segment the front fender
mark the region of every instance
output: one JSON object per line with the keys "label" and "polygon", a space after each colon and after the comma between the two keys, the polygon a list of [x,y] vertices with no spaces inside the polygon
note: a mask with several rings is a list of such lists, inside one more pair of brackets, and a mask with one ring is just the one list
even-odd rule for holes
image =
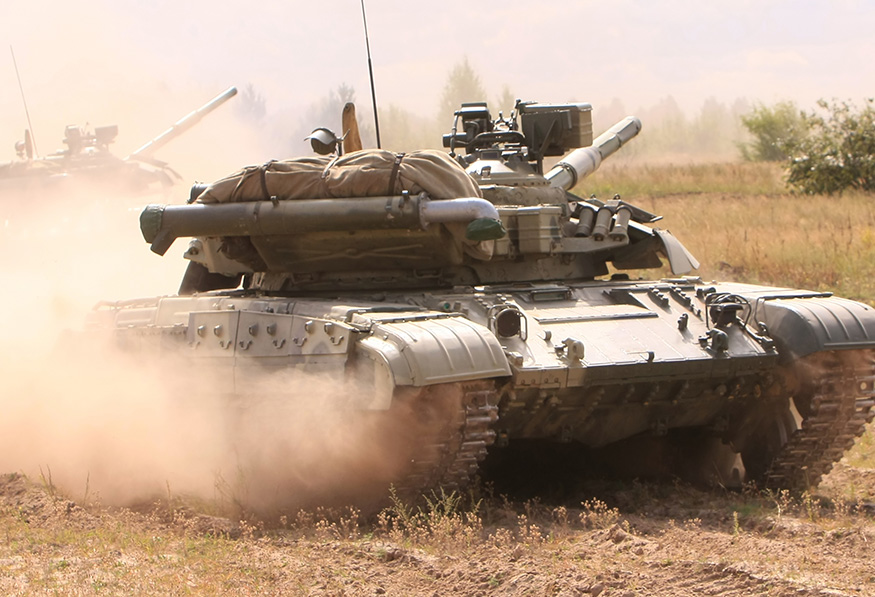
{"label": "front fender", "polygon": [[875,309],[859,302],[827,295],[803,296],[771,299],[765,298],[757,310],[758,320],[766,324],[770,336],[774,339],[785,358],[800,358],[818,351],[833,350],[875,349]]}
{"label": "front fender", "polygon": [[373,378],[377,394],[370,408],[380,409],[389,408],[394,387],[401,386],[419,387],[436,384],[506,376],[512,374],[504,352],[498,340],[488,329],[461,316],[424,317],[418,315],[409,319],[395,318],[391,321],[375,322],[369,335],[357,342],[356,351],[363,360],[373,367]]}

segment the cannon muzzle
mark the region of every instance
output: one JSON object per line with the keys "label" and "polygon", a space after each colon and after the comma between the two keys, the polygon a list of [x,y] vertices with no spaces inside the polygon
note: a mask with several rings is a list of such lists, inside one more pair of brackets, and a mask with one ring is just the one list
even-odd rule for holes
{"label": "cannon muzzle", "polygon": [[640,120],[633,116],[629,116],[613,126],[593,141],[592,146],[576,149],[567,155],[548,172],[545,176],[552,186],[570,190],[582,179],[597,170],[603,160],[607,158],[640,132],[642,125]]}
{"label": "cannon muzzle", "polygon": [[143,159],[148,158],[156,151],[178,136],[190,129],[204,117],[238,93],[236,87],[231,87],[226,90],[196,110],[185,116],[165,131],[130,154],[124,159]]}

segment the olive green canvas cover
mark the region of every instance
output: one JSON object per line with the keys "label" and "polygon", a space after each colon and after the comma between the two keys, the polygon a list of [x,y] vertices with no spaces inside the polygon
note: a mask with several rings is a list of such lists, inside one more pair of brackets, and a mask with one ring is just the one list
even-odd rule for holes
{"label": "olive green canvas cover", "polygon": [[350,153],[339,157],[305,157],[248,166],[233,174],[210,184],[196,199],[198,203],[215,203],[274,200],[338,198],[373,196],[398,196],[404,191],[414,194],[425,192],[433,199],[449,199],[463,197],[482,197],[479,188],[460,165],[445,153],[437,150],[422,150],[401,154],[385,150],[368,149]]}

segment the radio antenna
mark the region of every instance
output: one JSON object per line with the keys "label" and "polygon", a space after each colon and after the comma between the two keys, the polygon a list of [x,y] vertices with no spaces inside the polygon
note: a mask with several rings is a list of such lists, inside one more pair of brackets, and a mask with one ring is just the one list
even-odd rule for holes
{"label": "radio antenna", "polygon": [[22,85],[19,72],[12,45],[10,45],[10,49],[15,70],[24,106],[31,140],[33,144],[34,154],[38,157],[39,155],[36,144],[35,137],[29,114],[25,96]]}
{"label": "radio antenna", "polygon": [[368,34],[364,0],[361,0],[362,11],[366,44],[370,82],[372,101],[374,114],[376,135],[377,148],[381,149],[380,131],[379,127],[377,105],[376,100],[374,79]]}

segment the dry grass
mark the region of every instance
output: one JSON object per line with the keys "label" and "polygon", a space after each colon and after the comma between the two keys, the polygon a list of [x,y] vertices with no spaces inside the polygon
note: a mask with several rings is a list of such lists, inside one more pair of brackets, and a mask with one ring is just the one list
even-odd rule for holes
{"label": "dry grass", "polygon": [[665,216],[663,226],[671,230],[695,254],[702,264],[699,273],[704,279],[722,279],[834,292],[838,295],[872,304],[875,297],[875,277],[872,272],[875,261],[875,203],[870,195],[851,194],[831,199],[787,195],[732,198],[710,195],[653,199],[645,207]]}
{"label": "dry grass", "polygon": [[707,193],[716,193],[735,196],[742,195],[781,194],[787,193],[783,181],[784,173],[782,167],[775,163],[755,163],[747,162],[725,163],[645,164],[619,160],[607,162],[595,173],[576,187],[575,191],[585,196],[593,194],[604,200],[618,194],[634,203],[644,198],[651,198],[681,195],[699,195]]}
{"label": "dry grass", "polygon": [[[703,593],[748,587],[750,594],[811,594],[800,589],[809,586],[850,591],[874,581],[867,556],[855,554],[875,538],[875,520],[854,501],[806,495],[704,492],[685,486],[632,484],[591,487],[594,496],[576,504],[546,505],[536,501],[515,503],[501,497],[474,499],[454,493],[434,495],[417,507],[396,501],[375,519],[365,520],[353,509],[306,511],[270,530],[240,522],[232,534],[202,529],[200,517],[190,511],[163,506],[146,513],[109,509],[93,504],[83,509],[29,482],[0,497],[0,590],[3,594],[164,595],[198,594],[284,595],[463,594],[599,594],[614,595],[669,594],[684,587]],[[809,551],[813,540],[822,544],[817,553]],[[772,586],[783,587],[785,592],[763,592]],[[800,578],[799,563],[805,562],[805,576]]]}
{"label": "dry grass", "polygon": [[846,454],[845,459],[850,466],[875,471],[875,424],[870,423],[864,435],[859,438],[851,450]]}
{"label": "dry grass", "polygon": [[[596,184],[615,187],[629,201],[665,218],[656,225],[669,229],[686,245],[702,264],[698,274],[707,280],[727,280],[831,292],[841,296],[875,305],[875,203],[871,194],[850,193],[834,197],[796,195],[787,193],[780,184],[780,170],[772,164],[740,163],[675,167],[637,166],[607,170],[605,179],[596,180]],[[640,272],[641,277],[666,276],[667,272]],[[640,186],[649,191],[635,194],[624,192]]]}

